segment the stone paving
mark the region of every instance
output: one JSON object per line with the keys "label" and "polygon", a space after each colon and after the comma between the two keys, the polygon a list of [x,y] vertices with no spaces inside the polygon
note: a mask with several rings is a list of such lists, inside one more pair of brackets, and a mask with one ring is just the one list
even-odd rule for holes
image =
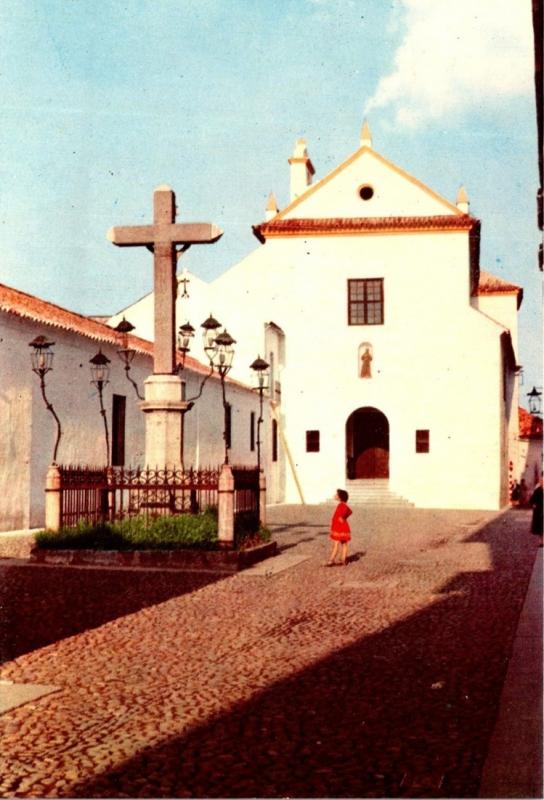
{"label": "stone paving", "polygon": [[529,535],[529,512],[429,511],[410,509],[355,509],[350,565],[324,568],[328,550],[327,524],[333,507],[280,507],[270,510],[270,523],[282,552],[266,572],[219,576],[195,573],[29,566],[25,561],[30,541],[0,538],[3,622],[10,634],[2,644],[9,659],[1,671],[4,681],[55,685],[61,690],[7,712],[2,718],[2,797],[475,797],[518,620],[537,549],[536,537]]}

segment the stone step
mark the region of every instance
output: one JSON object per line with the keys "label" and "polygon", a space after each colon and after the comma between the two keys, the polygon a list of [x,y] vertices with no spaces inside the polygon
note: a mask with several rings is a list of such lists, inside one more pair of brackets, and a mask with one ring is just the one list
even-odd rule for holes
{"label": "stone step", "polygon": [[389,490],[388,481],[384,480],[374,479],[375,480],[353,481],[347,481],[346,488],[349,494],[349,502],[356,505],[363,504],[368,505],[395,506],[414,507],[414,504],[405,498]]}

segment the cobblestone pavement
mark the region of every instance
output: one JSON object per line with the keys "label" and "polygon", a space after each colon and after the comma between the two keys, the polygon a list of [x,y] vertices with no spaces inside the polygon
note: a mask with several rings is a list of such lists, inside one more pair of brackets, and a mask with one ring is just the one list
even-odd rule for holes
{"label": "cobblestone pavement", "polygon": [[[62,690],[7,712],[2,719],[3,764],[0,795],[15,797],[475,797],[519,615],[538,545],[529,532],[529,512],[444,512],[409,509],[355,510],[350,566],[324,568],[328,549],[327,524],[332,507],[281,507],[271,509],[270,522],[282,552],[267,575],[240,574],[224,578],[210,574],[40,567],[24,564],[29,540],[0,539],[2,606],[17,656],[3,665],[3,680],[59,686]],[[271,569],[293,554],[308,559],[276,573]]]}

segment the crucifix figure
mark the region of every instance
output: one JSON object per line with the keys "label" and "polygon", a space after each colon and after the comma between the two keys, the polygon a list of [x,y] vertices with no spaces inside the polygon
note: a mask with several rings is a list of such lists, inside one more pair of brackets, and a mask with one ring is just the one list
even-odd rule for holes
{"label": "crucifix figure", "polygon": [[212,223],[176,223],[175,195],[171,188],[162,184],[154,191],[154,213],[152,225],[113,227],[108,231],[108,239],[114,244],[121,247],[145,246],[154,253],[154,374],[173,374],[175,370],[176,331],[175,318],[177,246],[184,251],[193,244],[203,244],[216,242],[222,235],[223,231]]}
{"label": "crucifix figure", "polygon": [[210,223],[193,223],[179,224],[175,222],[176,212],[174,192],[167,186],[159,186],[154,193],[154,213],[152,225],[113,227],[108,233],[108,239],[114,244],[121,247],[145,246],[154,253],[154,355],[153,374],[144,381],[145,399],[140,408],[146,414],[145,455],[147,466],[175,468],[183,464],[183,415],[188,407],[184,394],[184,382],[176,371],[176,322],[175,317],[177,256],[193,244],[215,243],[222,235],[221,229]]}

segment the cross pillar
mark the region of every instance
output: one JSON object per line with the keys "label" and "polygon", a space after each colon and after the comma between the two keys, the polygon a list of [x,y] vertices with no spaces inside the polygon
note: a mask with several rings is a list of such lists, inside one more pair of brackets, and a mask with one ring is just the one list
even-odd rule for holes
{"label": "cross pillar", "polygon": [[162,375],[152,374],[144,382],[144,392],[145,400],[139,405],[145,414],[145,458],[147,467],[175,469],[183,466],[183,414],[187,409],[188,405],[184,398],[184,383],[179,375]]}
{"label": "cross pillar", "polygon": [[153,374],[144,381],[145,397],[141,407],[146,416],[145,455],[146,466],[174,468],[183,466],[183,415],[188,407],[184,394],[184,383],[176,371],[176,330],[175,305],[177,288],[176,273],[176,245],[182,245],[184,250],[193,244],[213,243],[221,237],[222,231],[215,225],[208,223],[175,224],[176,211],[175,194],[168,186],[160,186],[154,191],[153,206],[153,225],[114,227],[108,233],[108,238],[117,246],[145,246],[154,253],[154,357]]}

